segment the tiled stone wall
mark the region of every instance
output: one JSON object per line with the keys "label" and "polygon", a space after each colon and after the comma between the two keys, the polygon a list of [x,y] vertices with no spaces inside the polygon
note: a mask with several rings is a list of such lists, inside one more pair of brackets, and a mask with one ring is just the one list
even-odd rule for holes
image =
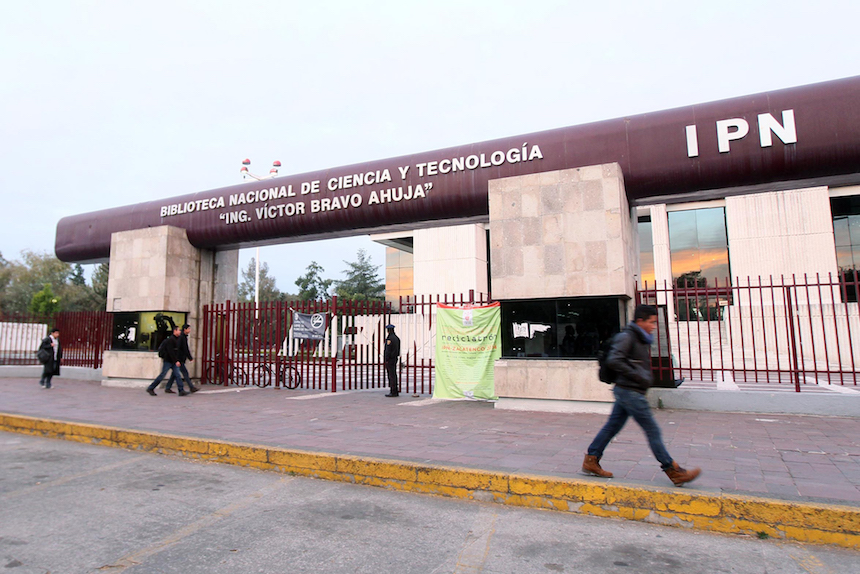
{"label": "tiled stone wall", "polygon": [[[639,269],[638,237],[625,192],[620,166],[614,163],[494,180],[489,183],[492,294],[495,299],[504,300],[603,296],[611,296],[632,300]],[[516,408],[516,401],[535,405],[550,399],[562,399],[580,404],[575,410],[605,411],[605,403],[612,400],[611,387],[597,380],[597,361],[586,360],[523,359],[500,359],[494,366],[496,392],[501,399],[496,408]]]}
{"label": "tiled stone wall", "polygon": [[585,296],[634,296],[634,275],[638,274],[638,245],[619,165],[614,163],[493,180],[489,182],[489,196],[492,288],[494,297],[501,300]]}

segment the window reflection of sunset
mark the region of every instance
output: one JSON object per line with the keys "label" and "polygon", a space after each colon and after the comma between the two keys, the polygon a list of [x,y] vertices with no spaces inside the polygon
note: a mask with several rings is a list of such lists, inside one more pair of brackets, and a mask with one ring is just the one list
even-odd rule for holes
{"label": "window reflection of sunset", "polygon": [[705,280],[707,285],[714,285],[716,280],[721,283],[730,281],[727,237],[725,223],[725,210],[721,207],[669,212],[670,253],[673,279],[677,280],[681,275],[698,273],[699,277]]}

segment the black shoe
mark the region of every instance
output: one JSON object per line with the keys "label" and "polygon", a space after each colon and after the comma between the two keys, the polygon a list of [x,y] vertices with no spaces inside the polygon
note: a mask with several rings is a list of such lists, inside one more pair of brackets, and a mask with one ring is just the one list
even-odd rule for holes
{"label": "black shoe", "polygon": [[390,393],[385,395],[387,397],[398,397],[399,395],[399,393]]}
{"label": "black shoe", "polygon": [[175,394],[175,391],[171,390],[173,389],[166,388],[164,391],[165,393],[170,394]]}
{"label": "black shoe", "polygon": [[183,390],[178,393],[179,396],[186,396],[190,394],[189,392]]}
{"label": "black shoe", "polygon": [[191,387],[189,389],[191,393],[193,393],[197,392],[201,389],[198,387],[189,386]]}
{"label": "black shoe", "polygon": [[146,390],[149,395],[153,396],[157,396],[157,395],[154,391],[154,390],[147,388]]}

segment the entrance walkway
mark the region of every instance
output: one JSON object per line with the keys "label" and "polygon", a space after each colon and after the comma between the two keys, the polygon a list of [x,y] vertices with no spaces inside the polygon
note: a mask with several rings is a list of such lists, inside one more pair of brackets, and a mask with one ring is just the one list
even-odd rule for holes
{"label": "entrance walkway", "polygon": [[[383,397],[385,390],[340,392],[211,387],[188,397],[160,394],[152,398],[140,389],[102,388],[98,383],[57,378],[53,390],[42,390],[35,379],[3,379],[0,412],[138,430],[313,451],[557,477],[584,478],[577,474],[587,445],[605,420],[604,415],[509,411],[495,410],[490,403],[439,401],[402,395],[395,399]],[[754,495],[789,501],[830,502],[860,507],[860,420],[850,418],[658,410],[656,415],[670,453],[684,466],[701,466],[704,474],[684,492]],[[602,465],[616,474],[612,483],[672,487],[652,456],[640,429],[631,422],[608,448]]]}

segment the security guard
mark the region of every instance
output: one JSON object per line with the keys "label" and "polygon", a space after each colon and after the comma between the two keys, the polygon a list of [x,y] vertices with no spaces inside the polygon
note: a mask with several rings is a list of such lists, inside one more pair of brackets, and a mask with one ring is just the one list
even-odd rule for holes
{"label": "security guard", "polygon": [[384,395],[387,397],[395,397],[399,396],[399,388],[397,368],[400,352],[400,340],[394,331],[395,327],[392,323],[386,326],[387,334],[385,341],[384,360],[390,388],[389,394]]}

